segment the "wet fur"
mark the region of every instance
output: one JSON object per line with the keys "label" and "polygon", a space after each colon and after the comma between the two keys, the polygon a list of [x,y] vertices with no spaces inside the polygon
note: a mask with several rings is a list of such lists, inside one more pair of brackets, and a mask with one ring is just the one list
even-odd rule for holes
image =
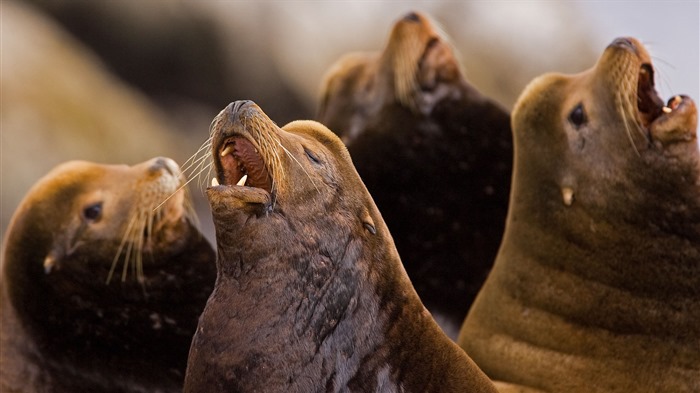
{"label": "wet fur", "polygon": [[[275,153],[261,150],[263,157],[280,157],[282,166],[274,172],[284,174],[285,181],[274,180],[279,186],[272,195],[250,187],[218,186],[207,189],[216,228],[218,251],[218,275],[217,284],[202,315],[191,349],[185,386],[185,392],[263,391],[270,392],[397,391],[494,391],[491,384],[465,354],[442,333],[418,298],[406,275],[387,228],[353,166],[346,148],[336,136],[319,123],[307,121],[292,122],[279,130],[255,104],[247,103],[238,111],[235,104],[222,111],[215,134],[238,130],[248,136],[274,133],[280,140]],[[305,150],[311,150],[319,162],[309,159]],[[249,122],[251,116],[263,121]]]}

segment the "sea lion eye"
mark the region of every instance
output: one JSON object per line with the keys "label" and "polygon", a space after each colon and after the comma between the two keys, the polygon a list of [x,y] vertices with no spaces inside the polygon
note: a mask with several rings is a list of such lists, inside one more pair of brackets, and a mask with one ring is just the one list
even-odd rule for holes
{"label": "sea lion eye", "polygon": [[311,151],[307,148],[305,147],[304,149],[305,153],[310,160],[315,164],[321,164],[321,162],[319,158]]}
{"label": "sea lion eye", "polygon": [[99,203],[92,204],[86,207],[83,211],[83,217],[87,220],[92,221],[96,221],[100,219],[101,218],[102,210],[102,202],[97,202]]}
{"label": "sea lion eye", "polygon": [[579,103],[572,111],[569,115],[568,119],[577,129],[583,125],[587,122],[587,118],[582,104]]}

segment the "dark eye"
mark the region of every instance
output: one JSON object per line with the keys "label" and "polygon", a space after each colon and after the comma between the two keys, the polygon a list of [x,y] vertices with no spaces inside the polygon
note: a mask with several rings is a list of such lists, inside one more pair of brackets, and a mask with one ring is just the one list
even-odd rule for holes
{"label": "dark eye", "polygon": [[102,210],[102,202],[97,202],[99,203],[92,204],[83,209],[83,217],[88,220],[91,221],[96,221],[100,219],[101,218]]}
{"label": "dark eye", "polygon": [[583,125],[587,122],[587,118],[582,104],[578,104],[572,111],[569,115],[569,120],[577,129]]}
{"label": "dark eye", "polygon": [[305,153],[310,160],[314,163],[317,164],[321,164],[321,162],[319,158],[311,151],[307,148],[304,148]]}

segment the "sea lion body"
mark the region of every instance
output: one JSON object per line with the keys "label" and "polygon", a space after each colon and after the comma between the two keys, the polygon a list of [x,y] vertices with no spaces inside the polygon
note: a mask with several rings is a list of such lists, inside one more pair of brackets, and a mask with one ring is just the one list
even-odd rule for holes
{"label": "sea lion body", "polygon": [[[135,166],[98,164],[80,161],[65,163],[53,169],[30,190],[15,213],[5,238],[0,285],[1,328],[0,389],[4,392],[181,392],[189,346],[197,321],[215,281],[215,255],[210,245],[195,227],[186,211],[184,190],[178,190],[181,180],[180,169],[171,159],[157,158]],[[155,209],[170,194],[170,199]]]}
{"label": "sea lion body", "polygon": [[515,158],[512,195],[504,239],[492,271],[464,323],[459,342],[492,379],[551,392],[700,392],[700,157],[697,144],[697,111],[691,98],[678,96],[665,106],[654,90],[652,64],[646,49],[633,38],[615,39],[592,69],[574,76],[549,74],[536,79],[524,90],[513,112]]}
{"label": "sea lion body", "polygon": [[225,108],[213,122],[212,148],[217,179],[207,191],[214,218],[218,250],[218,276],[216,286],[201,317],[188,360],[185,392],[240,392],[435,391],[448,392],[495,391],[491,383],[472,362],[440,329],[418,298],[402,266],[386,225],[354,168],[348,152],[338,137],[316,121],[295,121],[279,129],[255,103],[238,101]]}
{"label": "sea lion body", "polygon": [[443,33],[423,14],[411,13],[395,23],[385,49],[380,53],[358,53],[346,55],[328,71],[324,84],[318,120],[340,135],[347,145],[357,169],[389,226],[406,269],[420,297],[430,311],[445,319],[443,325],[455,337],[471,303],[482,284],[495,258],[502,235],[507,211],[512,162],[512,146],[509,114],[501,105],[479,93],[464,77],[452,47]]}

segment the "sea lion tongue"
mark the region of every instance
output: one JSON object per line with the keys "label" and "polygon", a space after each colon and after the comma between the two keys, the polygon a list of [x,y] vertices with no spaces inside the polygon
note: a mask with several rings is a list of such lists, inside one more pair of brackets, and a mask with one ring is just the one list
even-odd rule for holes
{"label": "sea lion tongue", "polygon": [[223,145],[223,149],[219,152],[222,170],[219,176],[220,184],[229,185],[235,184],[239,186],[246,185],[250,187],[256,187],[264,189],[268,192],[271,192],[272,186],[270,177],[264,162],[257,149],[249,140],[241,136],[236,136],[228,139]]}

